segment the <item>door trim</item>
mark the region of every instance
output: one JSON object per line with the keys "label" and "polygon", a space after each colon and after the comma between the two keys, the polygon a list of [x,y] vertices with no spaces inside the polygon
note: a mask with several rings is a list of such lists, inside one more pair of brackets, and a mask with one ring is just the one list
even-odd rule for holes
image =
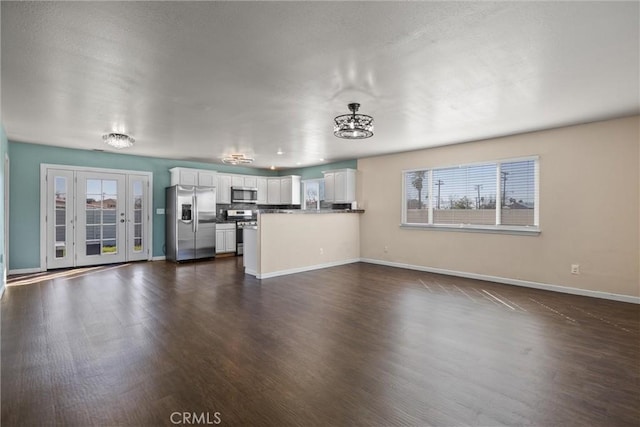
{"label": "door trim", "polygon": [[47,227],[46,223],[47,205],[47,195],[46,178],[48,169],[62,169],[77,172],[88,172],[107,173],[144,175],[148,177],[149,181],[149,189],[147,198],[148,208],[148,221],[147,225],[148,229],[147,235],[149,252],[147,257],[147,261],[151,260],[153,256],[153,178],[153,173],[148,171],[142,171],[118,169],[89,167],[68,165],[41,163],[40,166],[40,240],[40,266],[38,271],[46,271],[47,241]]}

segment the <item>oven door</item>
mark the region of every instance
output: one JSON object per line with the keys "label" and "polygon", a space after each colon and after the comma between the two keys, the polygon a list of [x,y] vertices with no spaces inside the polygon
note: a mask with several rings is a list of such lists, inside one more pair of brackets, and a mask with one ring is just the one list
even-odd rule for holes
{"label": "oven door", "polygon": [[257,203],[257,189],[248,187],[231,187],[231,199],[233,203]]}

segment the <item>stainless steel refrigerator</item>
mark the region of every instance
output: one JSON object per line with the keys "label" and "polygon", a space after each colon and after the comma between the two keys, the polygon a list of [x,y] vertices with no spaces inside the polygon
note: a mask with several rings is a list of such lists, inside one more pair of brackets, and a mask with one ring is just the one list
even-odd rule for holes
{"label": "stainless steel refrigerator", "polygon": [[215,253],[216,229],[216,189],[211,187],[176,186],[166,187],[166,260],[181,261],[214,257]]}

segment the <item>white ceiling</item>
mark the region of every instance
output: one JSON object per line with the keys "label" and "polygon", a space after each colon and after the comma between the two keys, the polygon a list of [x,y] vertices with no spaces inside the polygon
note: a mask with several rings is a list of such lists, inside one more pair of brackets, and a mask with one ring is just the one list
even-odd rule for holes
{"label": "white ceiling", "polygon": [[[639,2],[582,2],[52,2],[1,2],[2,120],[10,140],[86,149],[106,149],[100,135],[114,131],[130,133],[138,143],[123,153],[219,163],[221,157],[238,151],[255,158],[255,167],[297,167],[342,160],[480,139],[639,113]],[[362,103],[360,112],[375,117],[375,136],[355,142],[333,137],[333,116],[346,113],[349,101]]]}

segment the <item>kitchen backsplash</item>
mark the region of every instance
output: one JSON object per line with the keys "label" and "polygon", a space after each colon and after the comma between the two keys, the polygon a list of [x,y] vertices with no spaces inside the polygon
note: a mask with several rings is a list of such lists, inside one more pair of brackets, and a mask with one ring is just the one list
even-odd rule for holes
{"label": "kitchen backsplash", "polygon": [[253,211],[261,209],[299,209],[302,207],[299,205],[258,205],[256,204],[242,203],[222,204],[218,203],[217,206],[217,220],[222,221],[226,220],[226,211],[231,209],[236,210],[251,210]]}
{"label": "kitchen backsplash", "polygon": [[[251,210],[253,211],[261,209],[285,209],[290,210],[301,209],[301,205],[260,205],[245,203],[235,203],[231,204],[217,204],[217,221],[226,221],[226,211],[230,209],[237,210]],[[327,203],[323,201],[321,203],[321,209],[351,209],[351,203],[337,204]]]}

